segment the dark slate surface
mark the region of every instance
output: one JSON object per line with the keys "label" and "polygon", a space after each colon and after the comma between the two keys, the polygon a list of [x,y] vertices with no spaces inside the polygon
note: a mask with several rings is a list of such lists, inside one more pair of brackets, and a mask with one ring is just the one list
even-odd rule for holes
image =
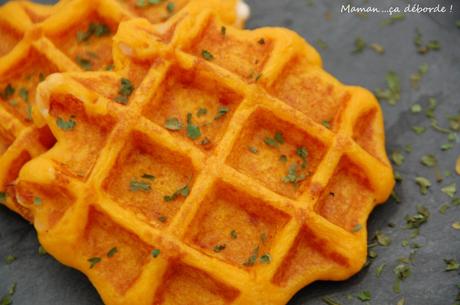
{"label": "dark slate surface", "polygon": [[[460,30],[454,25],[460,18],[460,3],[456,1],[418,1],[427,5],[445,4],[449,12],[445,14],[412,14],[392,25],[383,26],[381,22],[389,16],[382,14],[371,14],[367,17],[339,13],[340,5],[349,1],[319,0],[248,0],[252,8],[252,16],[247,26],[251,28],[262,26],[286,26],[298,32],[319,48],[318,40],[325,41],[327,49],[318,48],[323,56],[325,68],[342,81],[349,84],[358,84],[373,90],[385,87],[385,74],[392,69],[401,77],[402,93],[400,102],[394,107],[382,102],[385,118],[388,151],[402,150],[407,143],[413,146],[413,153],[405,153],[405,163],[396,169],[404,176],[404,181],[395,187],[402,203],[390,200],[372,213],[368,226],[371,240],[376,230],[381,230],[392,238],[391,246],[373,248],[379,255],[369,267],[345,282],[318,282],[302,290],[290,301],[289,305],[302,305],[323,304],[321,298],[329,296],[343,304],[364,304],[355,297],[361,292],[369,290],[372,296],[368,304],[379,305],[396,304],[404,296],[407,305],[453,305],[458,291],[455,285],[460,283],[459,271],[445,272],[444,258],[460,259],[460,231],[452,228],[453,223],[460,220],[460,207],[451,207],[444,216],[438,210],[441,205],[452,200],[439,189],[455,181],[460,190],[460,179],[454,172],[455,160],[460,154],[459,134],[453,148],[445,153],[440,150],[440,145],[447,143],[447,135],[435,131],[429,127],[429,123],[424,114],[413,114],[410,110],[411,104],[418,103],[426,109],[429,97],[435,97],[439,104],[436,115],[441,125],[446,126],[446,116],[460,113]],[[11,283],[17,282],[17,291],[13,298],[14,304],[67,304],[71,305],[100,304],[100,299],[95,290],[82,274],[61,265],[50,257],[37,255],[38,244],[33,227],[1,206],[0,211],[0,258],[11,254],[18,257],[10,266],[0,261],[0,296],[6,292]],[[413,250],[409,247],[403,247],[400,243],[412,233],[405,229],[405,216],[416,214],[416,204],[424,204],[432,212],[428,222],[420,227],[420,235],[411,241],[420,244],[421,248],[417,250],[410,265],[412,273],[401,285],[401,290],[399,294],[393,292],[395,277],[393,270],[401,257],[408,257]],[[437,39],[442,46],[441,50],[424,55],[417,54],[413,41],[416,27],[421,30],[425,41]],[[420,157],[430,152],[438,156],[440,171],[450,170],[453,174],[440,183],[436,183],[434,169],[423,167],[420,163]],[[385,49],[385,55],[379,55],[367,48],[362,54],[352,54],[354,39],[361,36],[366,42],[381,44]],[[429,63],[429,71],[421,82],[419,91],[411,88],[409,79],[422,63]],[[422,196],[414,181],[414,176],[425,176],[434,183],[427,195]],[[409,1],[367,1],[383,10],[392,6],[405,6]],[[415,135],[410,128],[415,125],[427,126],[427,131],[421,135]],[[376,267],[386,263],[380,278],[375,277]]]}

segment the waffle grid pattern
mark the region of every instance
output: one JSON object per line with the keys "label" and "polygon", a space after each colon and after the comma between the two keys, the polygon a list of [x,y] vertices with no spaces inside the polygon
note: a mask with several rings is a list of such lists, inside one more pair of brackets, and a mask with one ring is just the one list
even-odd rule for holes
{"label": "waffle grid pattern", "polygon": [[[46,120],[57,140],[56,147],[27,164],[21,172],[18,184],[20,203],[33,209],[40,240],[48,251],[64,263],[83,271],[92,281],[107,304],[193,304],[194,296],[185,294],[186,300],[178,298],[171,302],[168,286],[177,274],[176,268],[193,268],[195,273],[203,272],[217,283],[212,292],[215,297],[208,304],[284,304],[300,288],[317,279],[334,280],[345,279],[359,270],[364,263],[366,250],[366,229],[353,233],[328,221],[315,212],[315,205],[334,174],[344,155],[365,173],[372,191],[372,198],[361,206],[362,213],[357,223],[364,225],[368,215],[376,204],[386,199],[393,183],[391,169],[383,151],[375,156],[369,153],[353,140],[354,127],[358,119],[373,109],[377,114],[374,124],[382,129],[380,109],[373,96],[361,88],[348,88],[353,94],[335,120],[331,130],[279,99],[268,93],[286,64],[295,56],[305,56],[311,69],[322,67],[317,53],[292,33],[264,29],[248,32],[227,28],[227,35],[235,35],[249,40],[258,37],[272,38],[274,46],[258,81],[249,81],[213,62],[192,54],[194,45],[200,38],[206,25],[217,21],[209,11],[202,10],[155,27],[142,20],[134,20],[122,23],[115,38],[114,55],[117,72],[92,72],[51,75],[39,88],[39,103]],[[159,150],[166,150],[191,162],[194,173],[190,185],[191,191],[166,227],[146,220],[145,216],[121,205],[110,197],[104,185],[121,154],[135,133],[144,135]],[[289,123],[306,135],[320,141],[326,148],[326,152],[305,189],[293,198],[281,195],[259,180],[241,172],[229,163],[236,144],[247,122],[258,113],[268,113],[273,120]],[[221,85],[243,98],[231,113],[225,133],[212,151],[203,151],[196,144],[169,131],[144,116],[146,109],[164,84],[169,71],[175,67],[211,76]],[[256,264],[251,267],[229,263],[224,257],[201,248],[189,237],[190,225],[200,225],[194,221],[208,197],[219,198],[221,188],[235,189],[241,198],[250,197],[266,206],[259,213],[274,209],[281,225],[268,239],[272,259],[270,264]],[[161,250],[161,255],[142,264],[142,270],[132,286],[121,293],[97,269],[88,267],[87,258],[79,252],[92,211],[105,215],[119,227],[133,234],[149,248]],[[58,128],[52,102],[58,97],[76,99],[93,123],[108,117],[114,121],[88,176],[79,177],[66,173],[60,165],[72,133]],[[85,78],[94,83],[101,79],[112,79],[115,84],[133,62],[148,63],[151,67],[140,85],[136,88],[127,105],[120,105],[103,95],[84,87],[77,79]],[[277,275],[286,262],[297,241],[307,231],[310,236],[322,245],[322,254],[327,260],[318,270],[309,266],[299,266],[301,272],[291,279],[278,282]],[[43,187],[58,185],[69,192],[74,202],[54,225],[49,224],[49,207],[32,205],[32,185]],[[384,143],[376,143],[380,149]]]}
{"label": "waffle grid pattern", "polygon": [[[16,203],[14,192],[14,182],[21,167],[28,161],[46,151],[54,144],[54,139],[35,107],[35,87],[49,74],[55,72],[73,72],[82,71],[82,67],[60,48],[58,37],[71,32],[71,43],[66,48],[70,50],[80,44],[75,38],[77,30],[82,31],[87,30],[82,25],[95,16],[102,18],[111,28],[110,36],[116,32],[117,25],[123,20],[141,16],[147,18],[152,22],[160,22],[172,17],[188,7],[211,7],[216,9],[227,22],[241,25],[244,20],[237,20],[235,10],[230,10],[237,4],[233,0],[225,1],[175,1],[174,12],[167,12],[166,2],[143,9],[138,8],[133,1],[126,3],[114,0],[99,0],[95,1],[79,0],[64,0],[53,6],[47,6],[25,1],[11,1],[0,7],[0,29],[5,41],[0,44],[0,88],[2,92],[0,107],[0,182],[1,202],[27,219],[32,222],[32,216],[28,210]],[[105,50],[111,50],[111,37],[105,38]],[[6,98],[9,83],[14,85],[14,90],[10,97]],[[27,100],[21,97],[19,91],[26,87]],[[109,60],[113,58],[110,53]]]}

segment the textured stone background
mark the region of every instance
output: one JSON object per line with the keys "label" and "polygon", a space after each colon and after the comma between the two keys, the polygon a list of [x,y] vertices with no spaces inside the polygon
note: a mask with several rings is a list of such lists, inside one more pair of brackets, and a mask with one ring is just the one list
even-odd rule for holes
{"label": "textured stone background", "polygon": [[[355,297],[362,291],[371,291],[372,298],[367,304],[378,305],[397,304],[404,296],[406,305],[454,305],[460,282],[459,271],[445,272],[444,258],[460,260],[460,231],[452,228],[453,223],[460,220],[460,207],[451,207],[444,216],[438,210],[443,203],[450,202],[450,198],[439,190],[454,181],[460,190],[460,177],[454,174],[439,184],[435,182],[434,170],[420,165],[420,157],[428,153],[436,154],[441,171],[448,170],[454,172],[455,160],[460,154],[459,134],[454,147],[445,153],[440,150],[440,145],[447,143],[447,136],[431,129],[425,114],[415,114],[410,111],[411,104],[418,103],[426,109],[429,97],[435,97],[439,104],[436,115],[441,125],[447,126],[446,116],[460,113],[460,30],[455,24],[460,18],[460,1],[424,0],[417,1],[423,5],[454,5],[454,12],[445,14],[409,14],[405,19],[386,26],[381,25],[388,16],[384,14],[371,14],[366,17],[340,13],[340,6],[350,1],[325,0],[248,0],[252,10],[252,16],[247,25],[250,29],[261,26],[286,26],[298,32],[319,49],[323,57],[325,68],[343,82],[349,84],[358,84],[372,90],[386,87],[385,78],[387,71],[392,70],[398,74],[401,80],[402,93],[400,102],[394,107],[382,101],[385,118],[388,151],[401,150],[408,144],[413,145],[413,153],[405,153],[405,164],[396,168],[404,177],[403,182],[397,185],[396,191],[401,199],[400,205],[392,199],[372,213],[368,224],[370,241],[376,230],[381,230],[393,240],[390,246],[373,248],[379,254],[371,265],[346,282],[318,282],[302,290],[290,301],[289,305],[304,305],[323,304],[322,297],[329,296],[343,304],[364,304]],[[0,258],[10,255],[17,255],[17,260],[8,266],[0,260],[0,297],[5,293],[12,282],[17,282],[17,291],[13,299],[15,305],[32,304],[67,304],[71,305],[102,304],[95,290],[81,273],[61,265],[49,256],[39,256],[37,252],[38,244],[33,227],[3,207],[0,207]],[[422,246],[414,255],[410,265],[412,273],[401,285],[401,293],[395,294],[392,288],[395,278],[393,270],[402,257],[408,257],[413,249],[401,245],[402,241],[409,238],[411,232],[405,228],[405,216],[416,214],[416,204],[424,204],[432,213],[427,223],[421,226],[419,236],[409,242],[416,242]],[[441,50],[423,55],[418,54],[413,43],[416,28],[420,29],[425,41],[437,39],[441,45]],[[362,54],[352,54],[356,37],[362,37],[367,43],[380,43],[386,50],[382,56],[367,48]],[[392,6],[404,6],[415,1],[382,0],[378,1],[353,1],[357,5],[374,5],[382,9]],[[429,64],[429,71],[421,81],[419,90],[411,89],[409,77],[424,63]],[[422,196],[413,178],[420,175],[428,178],[434,183],[427,195]],[[427,126],[427,131],[419,136],[410,130],[413,125]],[[375,275],[376,267],[386,264],[379,279]],[[325,49],[320,47],[318,40],[324,41],[329,46]]]}

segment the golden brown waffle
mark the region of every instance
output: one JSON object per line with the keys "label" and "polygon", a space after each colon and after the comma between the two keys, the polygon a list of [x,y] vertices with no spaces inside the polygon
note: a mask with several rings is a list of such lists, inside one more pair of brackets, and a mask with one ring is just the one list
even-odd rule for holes
{"label": "golden brown waffle", "polygon": [[142,16],[153,22],[159,22],[169,18],[176,19],[185,14],[188,9],[203,7],[214,8],[226,22],[231,24],[242,25],[245,16],[237,17],[237,0],[187,0],[161,1],[157,4],[139,1],[97,0],[65,0],[54,6],[41,5],[23,1],[11,1],[0,8],[0,157],[0,201],[29,220],[31,216],[28,211],[16,203],[13,184],[22,165],[30,159],[46,150],[54,143],[54,139],[46,126],[40,129],[35,127],[40,118],[35,109],[35,88],[48,74],[56,72],[90,70],[112,70],[112,38],[121,20]]}
{"label": "golden brown waffle", "polygon": [[19,202],[33,211],[40,242],[58,260],[85,273],[97,288],[106,304],[216,304],[272,305],[285,304],[296,291],[315,280],[343,280],[358,271],[366,260],[366,221],[371,210],[389,196],[394,183],[392,170],[385,153],[382,115],[379,105],[371,93],[359,87],[344,86],[323,70],[318,53],[293,32],[272,28],[244,31],[223,25],[209,10],[190,10],[186,16],[158,25],[139,19],[123,22],[114,38],[114,59],[117,72],[92,72],[54,74],[38,87],[38,105],[57,142],[53,148],[25,165],[20,173],[17,186]]}

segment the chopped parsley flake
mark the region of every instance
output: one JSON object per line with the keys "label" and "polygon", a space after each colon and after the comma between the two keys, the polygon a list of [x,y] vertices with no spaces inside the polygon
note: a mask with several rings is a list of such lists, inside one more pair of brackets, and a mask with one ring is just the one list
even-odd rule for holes
{"label": "chopped parsley flake", "polygon": [[9,305],[13,304],[12,298],[16,291],[16,287],[17,285],[14,281],[8,289],[7,294],[4,295],[0,300],[0,305]]}
{"label": "chopped parsley flake", "polygon": [[76,125],[76,121],[74,120],[75,116],[71,115],[68,121],[67,121],[60,117],[57,117],[56,122],[57,126],[64,131],[70,131],[74,129]]}
{"label": "chopped parsley flake", "polygon": [[454,196],[457,190],[456,189],[456,183],[452,183],[442,188],[441,191],[447,195],[451,198],[454,198]]}
{"label": "chopped parsley flake", "polygon": [[169,130],[176,131],[181,129],[182,128],[182,124],[179,120],[179,119],[175,117],[171,117],[171,118],[166,119],[164,126],[166,128]]}
{"label": "chopped parsley flake", "polygon": [[381,231],[377,231],[375,237],[376,240],[379,245],[386,247],[390,245],[391,244],[391,240],[386,234]]}
{"label": "chopped parsley flake", "polygon": [[10,264],[12,263],[17,259],[16,256],[11,255],[7,255],[4,259],[5,263],[9,265]]}
{"label": "chopped parsley flake", "polygon": [[419,104],[413,104],[411,107],[411,112],[414,113],[420,113],[422,110],[422,106]]}
{"label": "chopped parsley flake", "polygon": [[321,299],[323,303],[325,303],[327,305],[343,305],[334,299],[328,296],[326,296]]}
{"label": "chopped parsley flake", "polygon": [[446,263],[445,271],[454,271],[459,269],[460,268],[460,264],[454,259],[444,259],[445,265]]}
{"label": "chopped parsley flake", "polygon": [[42,204],[42,199],[39,197],[34,197],[33,201],[34,205],[37,205],[38,206]]}
{"label": "chopped parsley flake", "polygon": [[298,156],[302,159],[302,163],[301,167],[303,168],[306,168],[307,164],[308,150],[304,147],[302,146],[297,148],[296,151],[297,156]]}
{"label": "chopped parsley flake", "polygon": [[160,254],[161,253],[160,249],[153,249],[151,252],[151,254],[153,258],[157,258]]}
{"label": "chopped parsley flake", "polygon": [[205,108],[199,108],[196,114],[198,118],[199,117],[206,115],[208,112],[209,111]]}
{"label": "chopped parsley flake", "polygon": [[276,131],[274,136],[273,138],[269,137],[265,137],[264,139],[264,143],[271,147],[277,147],[281,144],[284,144],[285,142],[283,135],[281,131]]}
{"label": "chopped parsley flake", "polygon": [[75,59],[78,65],[84,70],[91,70],[93,65],[90,59],[82,57],[78,55],[77,55]]}
{"label": "chopped parsley flake", "polygon": [[362,302],[370,301],[371,299],[371,293],[368,291],[363,291],[359,293],[356,297],[356,298]]}
{"label": "chopped parsley flake", "polygon": [[179,197],[180,196],[186,197],[189,195],[190,191],[189,187],[190,186],[186,185],[185,186],[175,191],[173,194],[164,196],[164,200],[165,202],[169,202],[173,201]]}
{"label": "chopped parsley flake", "polygon": [[77,37],[77,41],[79,42],[83,42],[87,41],[93,36],[100,37],[105,36],[110,34],[110,28],[106,25],[102,23],[90,23],[86,31],[78,31],[76,35]]}
{"label": "chopped parsley flake", "polygon": [[427,178],[418,176],[420,177],[416,177],[415,180],[416,184],[419,186],[420,192],[422,195],[426,195],[428,192],[429,187],[430,189],[431,183]]}
{"label": "chopped parsley flake", "polygon": [[258,153],[258,149],[256,147],[252,146],[248,146],[248,149],[251,153],[256,154]]}
{"label": "chopped parsley flake", "polygon": [[288,172],[286,176],[281,180],[286,183],[290,183],[294,185],[295,186],[297,186],[298,183],[304,180],[305,180],[306,176],[302,173],[299,174],[298,172],[298,168],[297,164],[291,164],[288,170]]}
{"label": "chopped parsley flake", "polygon": [[5,192],[0,192],[0,203],[6,204],[4,203],[6,203],[7,193]]}
{"label": "chopped parsley flake", "polygon": [[174,12],[175,7],[175,3],[169,2],[166,6],[166,8],[167,12],[171,14],[172,13]]}
{"label": "chopped parsley flake", "polygon": [[27,103],[29,102],[29,91],[25,88],[20,88],[19,92],[19,96]]}
{"label": "chopped parsley flake", "polygon": [[329,129],[331,128],[330,121],[328,120],[322,120],[322,125],[327,128]]}
{"label": "chopped parsley flake", "polygon": [[158,219],[160,222],[165,223],[167,221],[167,217],[162,215],[163,216],[159,216]]}
{"label": "chopped parsley flake", "polygon": [[391,154],[391,158],[394,163],[398,166],[401,166],[404,162],[405,158],[403,154],[397,151],[395,151]]}
{"label": "chopped parsley flake", "polygon": [[380,277],[384,269],[385,265],[385,263],[384,263],[380,265],[376,268],[376,276],[379,277]]}
{"label": "chopped parsley flake", "polygon": [[280,144],[284,144],[285,142],[282,132],[278,131],[276,132],[275,133],[274,138],[276,141],[277,142]]}
{"label": "chopped parsley flake", "polygon": [[117,247],[114,247],[110,249],[107,253],[107,257],[111,258],[112,257],[118,252],[118,251]]}
{"label": "chopped parsley flake", "polygon": [[403,282],[406,278],[410,276],[411,272],[410,268],[408,265],[404,264],[400,264],[396,266],[393,271],[396,276],[396,278],[395,282],[393,286],[393,289],[395,293],[400,293],[400,284],[402,280]]}
{"label": "chopped parsley flake", "polygon": [[88,261],[90,265],[89,267],[90,269],[94,268],[97,264],[101,262],[102,259],[99,257],[92,257],[87,260]]}
{"label": "chopped parsley flake", "polygon": [[257,258],[259,254],[259,247],[255,247],[252,254],[243,264],[244,266],[249,267],[253,266],[257,262]]}
{"label": "chopped parsley flake", "polygon": [[229,111],[229,108],[225,106],[220,106],[215,117],[213,118],[216,120],[220,119],[221,118],[226,115]]}
{"label": "chopped parsley flake", "polygon": [[231,238],[233,239],[237,239],[238,235],[236,231],[237,230],[231,230],[230,235]]}
{"label": "chopped parsley flake", "polygon": [[272,258],[270,254],[271,253],[264,253],[259,259],[262,264],[270,264],[272,260]]}
{"label": "chopped parsley flake", "polygon": [[280,154],[279,161],[280,161],[284,163],[288,161],[288,157],[286,155],[282,154],[281,156]]}
{"label": "chopped parsley flake", "polygon": [[41,245],[38,247],[38,255],[42,256],[47,254],[47,252],[45,248]]}
{"label": "chopped parsley flake", "polygon": [[189,113],[187,115],[187,125],[186,132],[187,130],[187,135],[190,139],[194,140],[198,139],[201,135],[201,133],[200,128],[192,123],[192,115],[193,114]]}
{"label": "chopped parsley flake", "polygon": [[427,63],[420,65],[417,72],[411,75],[410,79],[411,81],[412,86],[414,89],[418,89],[419,88],[419,84],[424,75],[428,72],[428,69],[429,67]]}
{"label": "chopped parsley flake", "polygon": [[423,40],[423,38],[422,34],[418,28],[416,28],[416,34],[414,38],[414,45],[416,46],[418,54],[425,54],[429,52],[430,51],[439,51],[441,47],[439,42],[435,40],[432,40],[425,44]]}
{"label": "chopped parsley flake", "polygon": [[423,134],[426,130],[426,128],[422,126],[413,126],[412,129],[417,135]]}
{"label": "chopped parsley flake", "polygon": [[115,101],[121,104],[127,104],[129,96],[131,95],[134,90],[134,87],[130,80],[125,78],[121,78],[120,81],[120,88],[118,92],[119,95],[115,98]]}
{"label": "chopped parsley flake", "polygon": [[352,228],[352,232],[354,233],[359,232],[362,228],[361,224],[357,223],[359,224],[357,224]]}
{"label": "chopped parsley flake", "polygon": [[377,89],[375,93],[379,100],[385,100],[391,105],[396,105],[397,103],[400,99],[400,80],[398,76],[395,72],[391,71],[389,71],[386,76],[387,89]]}
{"label": "chopped parsley flake", "polygon": [[352,52],[352,53],[356,54],[361,53],[364,51],[367,46],[367,43],[360,37],[359,37],[355,39],[354,44],[354,48]]}
{"label": "chopped parsley flake", "polygon": [[437,160],[435,156],[431,154],[427,154],[427,155],[422,156],[421,161],[420,161],[422,165],[429,167],[433,167],[437,164]]}
{"label": "chopped parsley flake", "polygon": [[213,251],[217,253],[221,252],[222,251],[226,248],[226,245],[224,244],[220,244],[215,246],[214,245]]}
{"label": "chopped parsley flake", "polygon": [[204,59],[210,61],[214,59],[214,57],[210,52],[206,50],[202,50],[202,53],[201,54]]}
{"label": "chopped parsley flake", "polygon": [[411,215],[411,216],[407,215],[405,218],[406,224],[406,228],[409,229],[415,229],[413,233],[413,237],[417,236],[418,234],[418,230],[422,224],[426,223],[429,217],[430,217],[430,213],[428,209],[426,207],[419,205],[417,205],[417,212],[415,215]]}
{"label": "chopped parsley flake", "polygon": [[4,87],[3,92],[0,93],[0,97],[5,100],[7,100],[12,96],[13,96],[15,92],[15,88],[10,84],[7,84],[5,88]]}
{"label": "chopped parsley flake", "polygon": [[274,147],[278,147],[279,145],[276,140],[270,137],[265,137],[264,139],[264,143],[268,145],[269,146]]}
{"label": "chopped parsley flake", "polygon": [[140,191],[147,192],[151,191],[151,184],[143,181],[131,180],[129,185],[130,189],[131,192],[135,192]]}
{"label": "chopped parsley flake", "polygon": [[227,27],[223,26],[221,28],[221,35],[224,36],[226,35],[226,28]]}
{"label": "chopped parsley flake", "polygon": [[388,18],[384,20],[382,24],[385,25],[392,25],[398,21],[403,21],[405,19],[405,15],[402,13],[398,13],[400,14],[395,14]]}
{"label": "chopped parsley flake", "polygon": [[150,180],[154,180],[156,178],[155,176],[150,174],[144,173],[141,177],[141,178]]}

